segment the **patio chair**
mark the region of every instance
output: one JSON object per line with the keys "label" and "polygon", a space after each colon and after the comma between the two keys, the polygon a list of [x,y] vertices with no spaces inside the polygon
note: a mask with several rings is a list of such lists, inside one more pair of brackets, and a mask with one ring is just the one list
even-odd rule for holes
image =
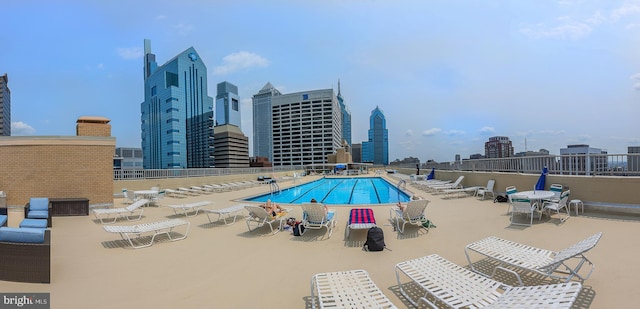
{"label": "patio chair", "polygon": [[[192,217],[196,216],[201,208],[208,205],[212,204],[214,202],[208,201],[201,201],[199,202],[189,203],[185,204],[173,205],[166,205],[171,208],[172,208],[174,212],[177,216],[179,214],[183,214],[187,217]],[[189,212],[193,212],[193,214],[189,215]]]}
{"label": "patio chair", "polygon": [[412,200],[408,202],[404,210],[401,210],[397,207],[392,207],[390,210],[390,219],[394,225],[394,229],[404,234],[405,226],[407,224],[423,227],[423,223],[426,219],[425,215],[425,211],[427,206],[430,201],[422,199],[423,200]]}
{"label": "patio chair", "polygon": [[348,240],[350,233],[350,229],[368,229],[372,227],[376,226],[376,222],[374,214],[373,209],[369,208],[354,208],[350,210],[349,220],[347,224],[346,233],[346,237]]}
{"label": "patio chair", "polygon": [[[91,209],[96,219],[100,220],[101,224],[115,223],[119,217],[123,217],[130,221],[137,221],[141,219],[143,211],[142,206],[146,205],[149,201],[145,199],[141,199],[128,206],[123,208],[97,208]],[[109,222],[105,222],[105,219],[110,219],[113,215],[113,221]],[[130,218],[135,215],[139,209],[139,216]]]}
{"label": "patio chair", "polygon": [[302,203],[301,206],[303,213],[303,217],[301,223],[304,227],[302,234],[306,233],[307,229],[319,229],[326,228],[328,235],[329,239],[337,222],[336,212],[332,210],[325,211],[325,205],[318,203]]}
{"label": "patio chair", "polygon": [[[285,217],[286,212],[278,215],[274,217],[266,211],[263,207],[254,205],[246,205],[245,208],[249,213],[249,215],[246,220],[246,222],[249,232],[261,227],[267,225],[271,228],[271,233],[275,235],[277,233],[281,230],[286,216]],[[277,229],[274,229],[273,223],[278,223]],[[256,226],[252,230],[252,225]]]}
{"label": "patio chair", "polygon": [[[473,272],[449,261],[436,254],[399,263],[395,267],[396,278],[402,295],[416,307],[424,303],[433,308],[440,308],[442,303],[451,308],[571,308],[582,288],[582,284],[577,282],[532,286],[526,286],[514,287],[494,280]],[[416,295],[416,291],[406,291],[400,279],[400,274],[404,274],[416,285],[424,290],[424,295],[417,300],[411,298],[409,294]]]}
{"label": "patio chair", "polygon": [[[156,237],[163,234],[167,236],[171,241],[178,241],[186,238],[188,234],[190,226],[190,222],[179,219],[171,219],[168,220],[146,223],[130,226],[104,226],[105,231],[112,233],[117,233],[134,248],[139,248],[148,247],[152,245]],[[173,238],[172,235],[174,229],[182,226],[186,226],[186,231],[177,238]],[[148,237],[149,233],[151,238],[148,242],[142,241],[143,237]]]}
{"label": "patio chair", "polygon": [[[498,269],[506,271],[514,275],[522,286],[523,284],[519,274],[509,268],[514,268],[532,272],[556,279],[563,280],[567,282],[571,281],[574,277],[582,282],[589,278],[595,268],[593,264],[584,254],[596,245],[602,236],[602,232],[598,232],[575,244],[560,251],[553,251],[530,246],[523,244],[494,237],[489,237],[465,246],[465,253],[471,270],[481,274],[486,275],[474,268],[469,253],[472,251],[491,259],[500,263],[495,267],[490,277],[493,277]],[[586,261],[591,267],[589,271],[586,275],[578,274]]]}
{"label": "patio chair", "polygon": [[568,205],[567,205],[570,194],[570,190],[565,190],[560,196],[560,200],[557,202],[544,201],[543,204],[543,209],[544,211],[545,209],[550,216],[550,211],[553,210],[558,214],[560,213],[560,210],[564,209],[566,212],[566,217],[562,218],[561,221],[562,222],[566,221],[570,216],[570,211]]}
{"label": "patio chair", "polygon": [[31,219],[46,219],[48,223],[47,226],[51,227],[51,223],[50,210],[51,204],[48,198],[44,197],[32,197],[27,205],[26,210],[26,218]]}
{"label": "patio chair", "polygon": [[[512,225],[522,225],[531,226],[533,222],[533,218],[535,213],[537,212],[541,220],[542,212],[538,210],[538,206],[537,203],[532,203],[530,199],[526,196],[522,195],[517,195],[517,193],[510,196],[511,217],[510,221]],[[514,220],[516,215],[520,215],[525,214],[530,217],[530,224],[516,223]]]}
{"label": "patio chair", "polygon": [[128,191],[127,189],[123,189],[123,195],[124,199],[123,202],[127,204],[131,204],[137,201],[137,200],[132,191]]}
{"label": "patio chair", "polygon": [[561,195],[563,191],[563,185],[559,184],[551,184],[550,187],[550,191],[554,192],[555,196],[551,198],[544,201],[547,201],[557,203],[561,199]]}
{"label": "patio chair", "polygon": [[312,308],[316,308],[316,302],[319,303],[320,308],[397,308],[383,293],[375,284],[365,270],[350,270],[346,271],[324,273],[320,273],[313,276],[311,282],[311,292]]}
{"label": "patio chair", "polygon": [[491,193],[492,199],[495,199],[495,193],[494,191],[495,181],[494,179],[490,179],[485,187],[479,187],[476,192],[476,197],[477,197],[481,196],[483,201],[487,196],[487,195]]}

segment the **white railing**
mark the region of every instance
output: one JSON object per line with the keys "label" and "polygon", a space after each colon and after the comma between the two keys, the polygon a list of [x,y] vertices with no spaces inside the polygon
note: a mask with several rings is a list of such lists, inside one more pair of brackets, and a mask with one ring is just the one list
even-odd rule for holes
{"label": "white railing", "polygon": [[456,162],[447,162],[435,163],[431,162],[422,164],[422,169],[430,169],[433,167],[440,170],[452,170],[498,172],[535,173],[539,173],[546,165],[550,174],[567,175],[602,176],[640,176],[640,154],[572,154],[570,155],[554,155],[501,158],[464,160]]}
{"label": "white railing", "polygon": [[262,174],[269,175],[273,173],[287,171],[300,170],[304,169],[300,166],[276,166],[278,167],[242,168],[204,168],[182,169],[114,169],[114,180],[131,180],[179,178],[201,177],[248,174]]}

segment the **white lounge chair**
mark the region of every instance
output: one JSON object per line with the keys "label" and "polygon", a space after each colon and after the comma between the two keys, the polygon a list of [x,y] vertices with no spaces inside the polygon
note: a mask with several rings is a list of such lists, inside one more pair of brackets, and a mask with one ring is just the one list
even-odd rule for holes
{"label": "white lounge chair", "polygon": [[461,183],[465,176],[462,175],[457,178],[455,182],[451,183],[440,184],[428,185],[426,186],[427,191],[437,191],[451,189],[455,189],[462,188],[462,187]]}
{"label": "white lounge chair", "polygon": [[[395,267],[396,277],[401,294],[416,307],[424,302],[432,308],[441,308],[435,304],[443,303],[452,308],[571,308],[582,288],[582,284],[578,282],[520,287],[513,287],[475,273],[451,262],[433,253],[433,255],[399,263]],[[408,295],[417,295],[416,291],[407,292],[401,282],[401,274],[403,274],[426,292],[417,301]],[[429,300],[429,296],[437,301]]]}
{"label": "white lounge chair", "polygon": [[337,221],[337,216],[334,210],[325,211],[325,205],[318,203],[302,203],[301,206],[303,213],[303,217],[301,223],[304,227],[303,234],[309,229],[319,229],[326,228],[328,235],[328,239],[332,236],[333,229],[336,225]]}
{"label": "white lounge chair", "polygon": [[465,187],[453,189],[446,189],[439,191],[443,193],[448,197],[454,195],[459,198],[462,195],[468,196],[469,195],[476,195],[477,193],[478,188],[481,188],[478,186],[474,186],[470,187]]}
{"label": "white lounge chair", "polygon": [[176,189],[180,192],[181,192],[186,195],[200,195],[200,192],[197,190],[192,189],[183,187],[180,187]]}
{"label": "white lounge chair", "polygon": [[[201,209],[206,213],[210,223],[215,222],[211,219],[210,214],[217,214],[218,216],[216,221],[220,221],[222,218],[226,226],[235,223],[237,216],[241,211],[245,209],[245,205],[240,204],[220,209]],[[230,223],[227,222],[227,218],[231,217],[233,214],[233,221]]]}
{"label": "white lounge chair", "polygon": [[170,195],[170,196],[175,198],[180,197],[184,197],[187,195],[183,192],[181,192],[177,190],[171,189],[165,189],[164,191],[166,195]]}
{"label": "white lounge chair", "polygon": [[426,221],[425,212],[427,206],[430,201],[422,199],[423,200],[413,200],[409,201],[403,210],[401,210],[395,206],[390,209],[390,220],[392,220],[395,229],[397,229],[400,233],[404,233],[406,223],[409,224],[422,227],[425,219]]}
{"label": "white lounge chair", "polygon": [[[482,273],[475,269],[469,254],[472,251],[501,263],[496,267],[491,275],[492,278],[497,269],[502,269],[516,276],[520,284],[523,284],[519,274],[512,270],[504,267],[505,266],[521,269],[568,282],[575,277],[582,281],[589,278],[595,267],[591,261],[586,258],[585,253],[593,248],[599,242],[603,232],[599,232],[567,248],[560,251],[553,251],[534,247],[523,244],[502,239],[495,237],[489,237],[465,246],[465,253],[471,269],[475,272]],[[579,272],[586,261],[591,267],[590,271],[585,275],[580,275]],[[574,263],[568,264],[568,260],[578,260]]]}
{"label": "white lounge chair", "polygon": [[[201,201],[199,202],[190,203],[184,204],[172,205],[168,205],[168,207],[172,208],[175,214],[183,214],[187,217],[192,217],[196,216],[201,208],[208,205],[212,204],[214,202],[208,201]],[[189,215],[190,212],[193,212],[193,214]]]}
{"label": "white lounge chair", "polygon": [[[148,223],[146,223],[130,226],[104,226],[105,231],[112,233],[117,233],[134,248],[141,248],[151,246],[158,235],[165,234],[172,241],[178,241],[186,238],[188,234],[190,226],[190,222],[179,219],[168,220]],[[186,226],[186,231],[177,238],[172,238],[172,233],[174,229],[182,226]],[[148,242],[141,241],[143,238],[149,234],[151,238]],[[134,243],[141,243],[137,245]]]}
{"label": "white lounge chair", "polygon": [[[101,224],[114,223],[120,217],[125,218],[129,221],[137,221],[141,219],[143,211],[142,206],[146,205],[149,201],[145,199],[141,199],[128,206],[123,208],[97,208],[91,209],[96,219],[100,220]],[[110,219],[113,215],[113,221],[109,222],[105,222],[105,219]],[[135,217],[137,211],[140,213]]]}
{"label": "white lounge chair", "polygon": [[[285,215],[288,211],[283,214],[278,215],[274,217],[269,214],[264,208],[260,206],[250,205],[246,205],[245,208],[249,213],[249,215],[246,220],[247,226],[250,232],[258,228],[268,225],[270,228],[272,234],[277,234],[281,229],[282,231],[283,223],[286,217]],[[274,229],[273,223],[278,223],[277,229]],[[255,225],[254,229],[252,229],[251,225]]]}
{"label": "white lounge chair", "polygon": [[320,308],[397,308],[383,293],[375,284],[365,270],[350,270],[348,271],[321,273],[313,276],[311,282],[311,288],[312,308],[316,308],[316,297]]}

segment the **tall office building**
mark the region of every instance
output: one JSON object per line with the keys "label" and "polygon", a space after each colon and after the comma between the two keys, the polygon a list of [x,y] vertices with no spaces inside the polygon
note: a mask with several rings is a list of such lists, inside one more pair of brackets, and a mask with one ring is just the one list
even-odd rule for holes
{"label": "tall office building", "polygon": [[252,97],[253,119],[253,157],[264,157],[268,158],[270,162],[273,162],[272,148],[272,101],[274,97],[281,95],[281,94],[269,81],[259,92]]}
{"label": "tall office building", "polygon": [[340,86],[340,82],[338,79],[338,90],[337,99],[340,107],[342,119],[342,138],[347,141],[350,149],[352,149],[351,128],[351,114],[348,108],[344,102],[344,100],[341,94]]}
{"label": "tall office building", "polygon": [[485,142],[485,158],[499,158],[514,157],[514,149],[512,143],[508,137],[504,136],[497,136],[493,137],[489,137],[489,141]]}
{"label": "tall office building", "polygon": [[150,40],[144,40],[144,100],[141,104],[141,132],[144,168],[149,169],[184,168],[197,168],[210,167],[214,166],[213,149],[213,98],[208,96],[207,85],[207,68],[194,48],[190,47],[161,66],[157,65],[155,55],[151,53]]}
{"label": "tall office building", "polygon": [[368,142],[362,142],[362,162],[366,162],[376,164],[389,165],[388,152],[388,131],[386,128],[386,120],[384,114],[377,106],[371,113],[370,120],[370,128],[368,132]]}
{"label": "tall office building", "polygon": [[0,136],[11,136],[11,95],[10,91],[8,87],[8,77],[6,73],[0,77]]}
{"label": "tall office building", "polygon": [[302,165],[326,163],[328,156],[335,153],[337,149],[342,147],[342,129],[340,108],[333,89],[322,89],[275,96],[272,99],[272,131],[273,135],[272,146],[273,166],[292,165]]}
{"label": "tall office building", "polygon": [[217,84],[216,107],[216,126],[230,124],[235,126],[241,129],[241,119],[238,90],[237,86],[225,81]]}

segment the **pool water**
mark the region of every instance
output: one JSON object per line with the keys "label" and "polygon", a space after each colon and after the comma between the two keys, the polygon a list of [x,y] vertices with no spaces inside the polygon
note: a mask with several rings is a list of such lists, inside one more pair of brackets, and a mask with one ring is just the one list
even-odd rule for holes
{"label": "pool water", "polygon": [[378,177],[370,177],[368,178],[324,178],[308,183],[288,188],[272,194],[270,193],[247,199],[245,201],[258,202],[265,202],[269,199],[273,202],[291,204],[298,204],[310,202],[313,199],[320,203],[337,205],[338,204],[361,205],[397,203],[398,201],[407,202],[410,198],[410,196],[387,181]]}

